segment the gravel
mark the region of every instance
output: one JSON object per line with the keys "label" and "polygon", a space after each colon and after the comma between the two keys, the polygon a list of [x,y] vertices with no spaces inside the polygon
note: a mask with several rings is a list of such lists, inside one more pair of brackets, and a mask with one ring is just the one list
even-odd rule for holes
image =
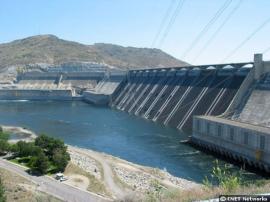
{"label": "gravel", "polygon": [[98,166],[97,162],[93,159],[80,153],[78,153],[72,150],[69,150],[69,153],[71,158],[71,162],[73,163],[87,172],[93,175],[98,179],[101,179],[101,173],[98,167]]}

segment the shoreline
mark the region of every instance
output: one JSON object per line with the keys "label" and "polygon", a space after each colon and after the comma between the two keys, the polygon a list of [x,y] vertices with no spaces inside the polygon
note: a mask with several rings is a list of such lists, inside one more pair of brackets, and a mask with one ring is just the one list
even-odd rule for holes
{"label": "shoreline", "polygon": [[21,140],[28,142],[34,141],[34,139],[38,136],[34,132],[28,129],[21,127],[17,126],[1,125],[3,132],[6,132],[11,134],[9,135],[14,135],[18,138],[10,139],[7,141],[10,143],[15,143]]}
{"label": "shoreline", "polygon": [[[171,175],[169,172],[156,168],[140,165],[111,155],[103,152],[98,152],[93,150],[70,145],[66,144],[71,158],[69,165],[67,167],[76,167],[76,169],[71,171],[66,169],[65,173],[69,179],[63,183],[73,186],[75,186],[83,190],[94,192],[98,194],[116,199],[123,198],[127,196],[136,194],[143,195],[150,193],[155,192],[157,187],[158,186],[166,190],[176,190],[181,191],[190,190],[194,188],[201,188],[201,184],[182,178]],[[22,127],[2,125],[3,131],[6,132],[15,133],[23,138],[13,140],[9,140],[9,142],[14,143],[20,140],[25,141],[33,141],[38,136],[32,131]],[[104,188],[97,191],[95,187],[91,184],[94,179],[96,186]],[[79,167],[85,174],[80,174],[75,170]]]}
{"label": "shoreline", "polygon": [[171,189],[188,190],[200,187],[201,184],[182,178],[171,175],[169,172],[156,168],[141,165],[133,163],[115,156],[101,152],[97,152],[90,149],[87,149],[74,146],[68,145],[68,150],[71,155],[71,162],[82,168],[86,169],[90,174],[94,175],[99,176],[99,173],[103,173],[105,170],[97,171],[97,169],[101,167],[105,167],[104,165],[100,166],[99,164],[105,164],[109,165],[114,177],[117,178],[116,181],[120,180],[119,186],[124,187],[126,191],[136,191],[144,193],[154,191],[154,183],[157,183],[166,189]]}

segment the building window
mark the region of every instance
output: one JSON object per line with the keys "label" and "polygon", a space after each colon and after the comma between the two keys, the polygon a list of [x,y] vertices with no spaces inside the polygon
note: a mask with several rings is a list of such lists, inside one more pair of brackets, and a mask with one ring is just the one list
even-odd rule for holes
{"label": "building window", "polygon": [[221,125],[217,125],[217,134],[218,136],[222,136],[222,129]]}
{"label": "building window", "polygon": [[247,145],[248,145],[249,139],[249,133],[248,132],[244,132],[244,144]]}
{"label": "building window", "polygon": [[260,149],[263,150],[265,149],[265,136],[260,136]]}
{"label": "building window", "polygon": [[234,135],[235,131],[234,128],[230,128],[230,132],[229,137],[230,135],[230,140],[233,141],[234,139]]}

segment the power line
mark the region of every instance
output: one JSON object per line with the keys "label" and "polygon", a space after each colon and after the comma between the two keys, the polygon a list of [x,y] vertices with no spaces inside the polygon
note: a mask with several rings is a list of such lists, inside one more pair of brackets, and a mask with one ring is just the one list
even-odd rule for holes
{"label": "power line", "polygon": [[170,16],[171,11],[173,8],[173,6],[176,0],[171,0],[170,4],[169,5],[168,9],[167,9],[165,14],[159,27],[157,34],[156,34],[151,46],[153,48],[155,45],[165,25],[166,21],[167,21],[169,16]]}
{"label": "power line", "polygon": [[258,27],[246,38],[234,49],[220,62],[223,62],[228,59],[232,56],[243,46],[254,36],[265,26],[270,22],[270,18],[269,18],[265,21]]}
{"label": "power line", "polygon": [[264,54],[270,51],[270,47],[266,48],[263,52],[263,54]]}
{"label": "power line", "polygon": [[211,19],[204,27],[194,40],[192,42],[188,48],[183,52],[185,53],[183,53],[181,58],[184,59],[189,52],[190,52],[203,36],[211,27],[220,16],[230,4],[233,1],[231,0],[226,0],[224,3]]}
{"label": "power line", "polygon": [[192,63],[193,63],[200,57],[203,52],[204,54],[205,49],[207,49],[207,48],[216,37],[219,33],[221,30],[230,19],[233,15],[238,9],[242,3],[243,1],[244,0],[239,0],[235,7],[234,7],[224,20],[218,28],[213,34],[210,38],[204,45],[200,50],[193,60]]}
{"label": "power line", "polygon": [[158,47],[160,48],[163,44],[169,32],[175,21],[177,17],[180,12],[181,8],[182,8],[185,1],[186,0],[179,0],[179,1],[175,10],[168,24],[167,25],[167,26],[159,43]]}

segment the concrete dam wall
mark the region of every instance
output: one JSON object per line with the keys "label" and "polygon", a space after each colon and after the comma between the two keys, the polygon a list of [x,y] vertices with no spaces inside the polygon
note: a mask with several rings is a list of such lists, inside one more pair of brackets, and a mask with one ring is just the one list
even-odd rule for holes
{"label": "concrete dam wall", "polygon": [[130,71],[126,83],[122,84],[120,89],[113,97],[110,105],[115,108],[154,121],[180,129],[178,130],[190,131],[192,127],[192,117],[195,115],[220,115],[227,109],[250,69],[246,68],[240,68],[241,64],[234,67],[230,65],[221,66],[209,66],[202,68],[175,68],[158,70],[158,69]]}
{"label": "concrete dam wall", "polygon": [[261,76],[260,80],[257,81],[249,90],[248,95],[248,99],[241,102],[244,104],[242,104],[232,117],[232,120],[258,125],[269,127],[270,125],[270,73],[266,73]]}
{"label": "concrete dam wall", "polygon": [[27,73],[18,74],[16,83],[21,85],[22,88],[27,88],[36,87],[34,86],[35,84],[37,88],[39,87],[43,87],[40,85],[47,86],[52,86],[57,85],[58,87],[61,86],[65,86],[77,88],[95,88],[98,82],[102,80],[104,76],[104,72],[25,72]]}
{"label": "concrete dam wall", "polygon": [[11,100],[18,100],[22,99],[33,100],[84,100],[96,104],[100,104],[107,105],[111,98],[111,96],[125,78],[127,73],[123,71],[112,70],[114,71],[100,72],[102,71],[74,72],[40,72],[34,71],[26,72],[18,74],[17,78],[13,84],[1,85],[0,88],[0,99]]}
{"label": "concrete dam wall", "polygon": [[16,89],[1,89],[0,92],[0,100],[72,100],[72,91],[70,90],[43,90],[37,89],[33,90],[23,89],[18,90]]}

